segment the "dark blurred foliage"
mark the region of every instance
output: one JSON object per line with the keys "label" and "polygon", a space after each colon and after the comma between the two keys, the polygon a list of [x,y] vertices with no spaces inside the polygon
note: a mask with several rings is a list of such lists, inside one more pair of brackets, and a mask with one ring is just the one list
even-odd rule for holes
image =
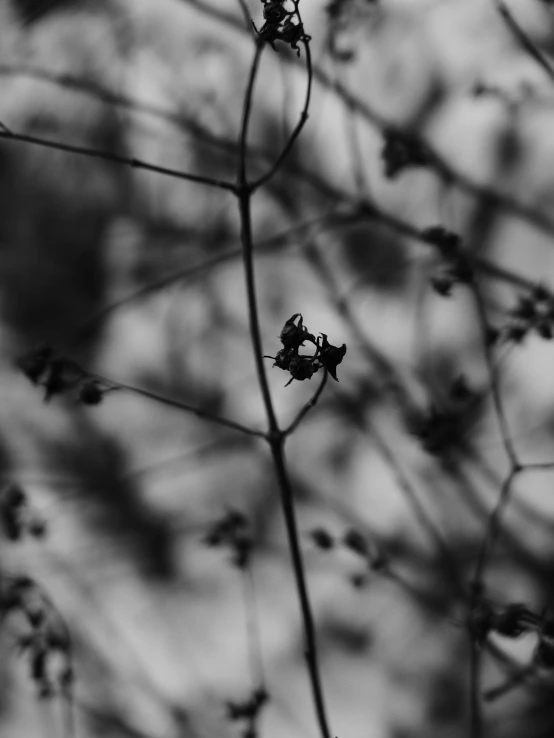
{"label": "dark blurred foliage", "polygon": [[375,227],[359,225],[344,229],[343,236],[343,253],[352,271],[353,276],[357,279],[357,287],[371,287],[388,291],[404,287],[406,283],[406,271],[407,265],[405,252],[399,240],[389,231]]}
{"label": "dark blurred foliage", "polygon": [[11,0],[12,4],[16,11],[21,21],[26,24],[30,24],[41,21],[44,16],[54,12],[69,10],[82,3],[82,0]]}
{"label": "dark blurred foliage", "polygon": [[93,535],[116,539],[121,546],[129,551],[137,565],[145,575],[170,580],[176,573],[173,559],[172,540],[174,532],[170,516],[161,514],[141,500],[139,490],[128,474],[129,466],[120,443],[106,435],[100,435],[86,417],[77,418],[74,425],[75,436],[59,442],[44,440],[44,453],[53,470],[63,468],[75,481],[84,500],[91,499],[92,505],[88,505],[87,518]]}

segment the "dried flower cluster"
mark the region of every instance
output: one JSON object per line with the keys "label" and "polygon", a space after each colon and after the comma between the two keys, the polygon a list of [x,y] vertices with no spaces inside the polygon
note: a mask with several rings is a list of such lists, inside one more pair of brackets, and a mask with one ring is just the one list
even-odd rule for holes
{"label": "dried flower cluster", "polygon": [[418,438],[426,451],[432,455],[443,458],[451,458],[453,453],[460,452],[466,448],[469,435],[482,403],[482,395],[469,385],[465,377],[461,374],[450,385],[447,398],[441,403],[440,407],[433,401],[427,411],[411,419],[411,433]]}
{"label": "dried flower cluster", "polygon": [[[347,349],[345,343],[340,347],[331,345],[328,341],[327,335],[323,333],[316,339],[303,324],[303,316],[299,313],[295,313],[285,324],[280,335],[280,339],[283,346],[274,357],[270,356],[264,356],[274,360],[274,366],[290,373],[291,377],[286,386],[295,379],[299,381],[310,379],[321,367],[326,371],[337,381],[336,371],[337,367],[342,361]],[[298,353],[306,341],[314,344],[316,350],[312,356]]]}
{"label": "dried flower cluster", "polygon": [[298,11],[298,0],[294,4],[294,10],[285,9],[286,0],[261,0],[263,4],[263,11],[264,23],[259,32],[253,21],[251,21],[259,39],[269,44],[274,51],[278,51],[274,45],[275,41],[281,41],[288,45],[300,55],[299,42],[307,43],[310,39],[305,33]]}
{"label": "dried flower cluster", "polygon": [[226,703],[228,719],[234,722],[243,722],[242,738],[254,738],[258,735],[257,724],[261,710],[268,702],[269,696],[266,690],[262,687],[254,690],[248,699],[242,702],[230,701]]}
{"label": "dried flower cluster", "polygon": [[209,529],[204,538],[204,543],[211,547],[215,547],[226,546],[232,551],[232,563],[240,569],[244,569],[248,564],[252,547],[252,538],[247,518],[244,514],[237,510],[231,509],[226,512],[223,517],[215,522]]}
{"label": "dried flower cluster", "polygon": [[22,620],[24,631],[16,637],[19,651],[27,656],[29,662],[30,674],[37,687],[38,695],[43,698],[51,697],[59,693],[65,693],[72,687],[73,675],[70,638],[67,630],[53,606],[34,581],[25,576],[5,578],[0,589],[0,620],[10,616]]}
{"label": "dried flower cluster", "polygon": [[105,384],[85,371],[75,362],[64,357],[56,356],[53,348],[49,346],[44,346],[21,357],[17,363],[19,368],[34,385],[42,386],[45,392],[44,399],[47,403],[53,396],[65,394],[72,391],[76,391],[78,401],[87,405],[96,405],[100,403],[107,392],[113,390],[115,386]]}
{"label": "dried flower cluster", "polygon": [[417,138],[397,129],[390,127],[384,132],[384,145],[381,154],[385,169],[385,177],[393,179],[404,170],[409,168],[424,167],[430,165],[430,156],[424,144]]}
{"label": "dried flower cluster", "polygon": [[[533,333],[546,340],[551,340],[554,336],[554,296],[543,284],[538,284],[520,296],[515,306],[508,311],[508,321],[501,329],[487,327],[487,344],[492,345],[500,341],[506,343],[521,343],[527,335]],[[421,231],[421,238],[437,249],[445,264],[445,269],[431,279],[432,288],[441,296],[449,297],[455,284],[471,284],[473,280],[473,271],[461,247],[461,239],[459,235],[441,226],[433,226]]]}
{"label": "dried flower cluster", "polygon": [[434,290],[443,297],[449,297],[455,284],[471,284],[473,280],[473,271],[461,247],[462,243],[459,235],[440,226],[433,226],[422,231],[421,235],[424,240],[436,248],[442,260],[444,266],[440,273],[431,278],[431,284]]}
{"label": "dried flower cluster", "polygon": [[534,287],[528,294],[520,296],[518,302],[509,312],[509,320],[502,332],[502,338],[508,342],[519,343],[530,333],[534,332],[543,339],[550,340],[554,335],[554,299],[548,290],[539,284]]}
{"label": "dried flower cluster", "polygon": [[352,585],[356,588],[364,587],[368,580],[368,574],[372,571],[382,570],[386,563],[384,556],[380,553],[372,552],[366,536],[358,530],[354,528],[347,529],[339,541],[325,528],[321,527],[316,527],[308,533],[314,545],[322,551],[329,551],[339,544],[363,561],[364,565],[364,570],[353,573],[349,578]]}
{"label": "dried flower cluster", "polygon": [[554,613],[545,609],[540,615],[531,611],[525,604],[515,603],[500,607],[485,599],[481,599],[470,614],[468,624],[471,633],[476,642],[482,644],[493,633],[508,638],[516,638],[527,633],[535,633],[537,640],[533,657],[533,664],[538,667],[546,669],[554,669]]}
{"label": "dried flower cluster", "polygon": [[0,492],[0,525],[5,536],[11,541],[17,541],[27,534],[39,539],[46,534],[46,523],[30,506],[26,494],[19,484],[11,483]]}
{"label": "dried flower cluster", "polygon": [[[16,640],[18,651],[28,657],[31,678],[36,683],[38,696],[45,698],[61,693],[67,694],[73,683],[73,676],[70,635],[68,630],[51,601],[34,581],[27,576],[9,576],[2,571],[0,579],[0,623],[12,618],[17,628]],[[0,521],[3,532],[10,541],[18,541],[26,534],[41,538],[46,532],[46,523],[30,506],[27,495],[20,485],[12,482],[0,492]]]}

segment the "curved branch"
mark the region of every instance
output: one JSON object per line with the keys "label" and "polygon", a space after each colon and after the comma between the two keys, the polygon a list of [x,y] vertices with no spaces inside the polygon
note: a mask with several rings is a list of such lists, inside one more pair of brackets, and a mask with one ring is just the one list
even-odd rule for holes
{"label": "curved branch", "polygon": [[282,151],[272,166],[266,174],[262,176],[252,184],[252,189],[255,190],[267,183],[274,175],[280,167],[290,152],[296,140],[299,136],[307,121],[309,116],[308,112],[311,98],[313,74],[309,40],[302,40],[306,54],[307,80],[307,86],[304,104],[299,120]]}
{"label": "curved branch", "polygon": [[321,381],[315,393],[309,401],[303,407],[299,412],[296,417],[287,428],[283,430],[283,434],[285,437],[292,434],[298,427],[309,411],[316,406],[327,382],[328,377],[328,373],[326,369],[324,369],[324,373]]}

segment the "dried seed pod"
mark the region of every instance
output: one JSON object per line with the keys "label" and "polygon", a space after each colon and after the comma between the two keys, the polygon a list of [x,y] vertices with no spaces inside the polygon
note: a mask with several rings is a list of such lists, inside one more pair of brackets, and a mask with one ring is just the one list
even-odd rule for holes
{"label": "dried seed pod", "polygon": [[98,381],[94,380],[88,380],[82,384],[79,391],[79,401],[84,404],[89,405],[97,405],[101,403],[103,399],[104,393]]}
{"label": "dried seed pod", "polygon": [[326,529],[322,528],[316,528],[310,531],[310,536],[317,547],[323,550],[329,550],[333,548],[335,544],[335,541],[333,537]]}

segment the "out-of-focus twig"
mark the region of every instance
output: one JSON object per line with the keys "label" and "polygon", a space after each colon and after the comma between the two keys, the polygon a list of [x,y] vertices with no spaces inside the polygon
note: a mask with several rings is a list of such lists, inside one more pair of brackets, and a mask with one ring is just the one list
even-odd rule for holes
{"label": "out-of-focus twig", "polygon": [[498,11],[504,20],[506,24],[516,39],[525,51],[529,55],[540,65],[547,74],[551,82],[554,82],[554,67],[552,64],[525,32],[515,18],[511,10],[505,4],[502,0],[495,0]]}

